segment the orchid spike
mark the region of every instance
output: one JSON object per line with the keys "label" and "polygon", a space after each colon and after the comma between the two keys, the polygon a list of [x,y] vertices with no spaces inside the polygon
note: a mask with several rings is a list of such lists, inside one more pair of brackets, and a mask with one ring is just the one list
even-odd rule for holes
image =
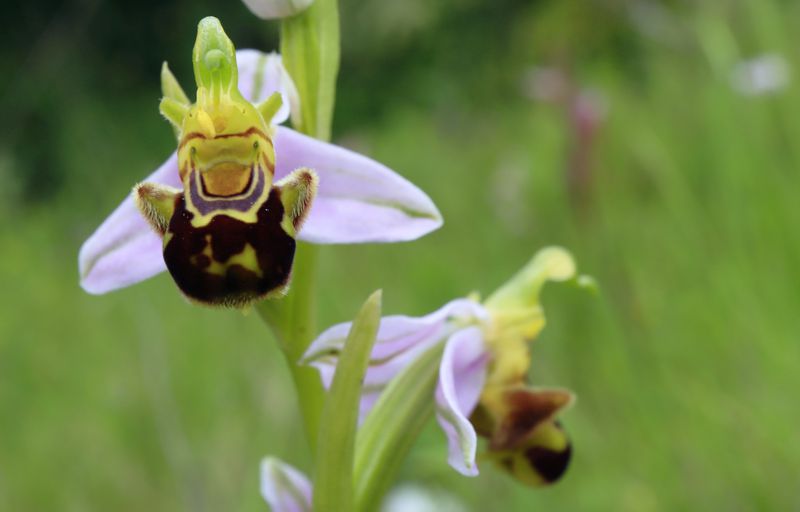
{"label": "orchid spike", "polygon": [[[391,316],[382,318],[364,384],[361,406],[362,417],[368,415],[382,392],[401,371],[435,346],[444,345],[438,376],[438,385],[434,396],[437,419],[448,440],[449,464],[467,477],[479,474],[476,459],[479,436],[487,439],[486,457],[527,485],[536,486],[555,482],[564,474],[571,457],[571,445],[557,417],[575,401],[572,392],[556,388],[532,388],[527,383],[531,361],[529,345],[544,328],[545,319],[539,296],[546,281],[565,281],[575,278],[576,270],[572,256],[562,248],[552,247],[540,250],[525,267],[482,304],[475,297],[453,300],[435,312],[423,317]],[[316,367],[320,372],[324,384],[329,387],[350,323],[343,323],[327,329],[310,346],[303,361]]]}
{"label": "orchid spike", "polygon": [[[410,241],[441,227],[442,218],[433,202],[417,187],[378,162],[335,145],[320,141],[275,124],[299,117],[300,109],[296,88],[277,55],[248,50],[235,52],[216,19],[203,20],[192,60],[198,75],[198,101],[193,105],[166,65],[162,67],[161,80],[164,97],[159,109],[177,133],[180,148],[141,184],[83,244],[78,258],[82,287],[90,293],[99,294],[134,284],[168,269],[174,275],[179,272],[185,295],[200,302],[236,306],[264,296],[279,296],[287,285],[296,239],[325,244]],[[166,256],[165,248],[175,236],[168,232],[173,218],[180,233],[191,233],[187,254]],[[236,244],[229,247],[214,236],[210,245],[205,238],[222,222],[239,226]],[[259,219],[256,205],[269,204],[270,219]],[[178,212],[194,215],[188,226],[178,226]]]}

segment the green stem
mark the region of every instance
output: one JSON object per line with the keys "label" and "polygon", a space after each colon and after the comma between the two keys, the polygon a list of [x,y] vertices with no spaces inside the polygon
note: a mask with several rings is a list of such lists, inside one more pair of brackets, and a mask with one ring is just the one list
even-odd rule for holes
{"label": "green stem", "polygon": [[324,390],[317,371],[310,367],[297,364],[316,333],[316,301],[317,247],[309,244],[299,244],[294,266],[292,285],[289,293],[285,298],[275,301],[264,301],[257,306],[258,312],[273,332],[287,360],[297,393],[307,438],[312,454],[316,453],[317,435],[324,396]]}
{"label": "green stem", "polygon": [[[306,134],[326,141],[330,140],[340,49],[338,7],[337,0],[316,0],[306,11],[282,21],[280,45],[284,64],[297,87],[301,109],[300,123],[293,128]],[[294,264],[292,288],[283,300],[261,302],[258,306],[259,313],[275,334],[287,359],[297,392],[311,454],[317,453],[317,436],[325,394],[317,370],[297,364],[317,332],[316,319],[316,263],[318,248],[308,244],[299,244]]]}
{"label": "green stem", "polygon": [[335,85],[339,67],[340,45],[338,6],[337,0],[316,0],[307,10],[296,16],[282,20],[280,47],[284,65],[295,83],[300,98],[301,112],[301,122],[297,129],[316,138],[326,141],[330,140],[332,120],[335,100]]}

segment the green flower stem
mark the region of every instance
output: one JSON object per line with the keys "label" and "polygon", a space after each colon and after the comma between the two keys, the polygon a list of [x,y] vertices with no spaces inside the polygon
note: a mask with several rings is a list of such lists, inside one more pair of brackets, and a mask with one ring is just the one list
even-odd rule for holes
{"label": "green flower stem", "polygon": [[[317,0],[304,13],[282,20],[280,45],[284,64],[296,85],[301,105],[301,122],[293,128],[306,134],[326,141],[330,140],[335,97],[335,85],[338,72],[340,48],[338,6],[337,0]],[[259,313],[275,334],[287,359],[297,392],[311,453],[316,454],[319,424],[325,394],[317,371],[311,368],[297,365],[299,360],[317,332],[316,319],[316,261],[318,249],[310,244],[299,244],[294,264],[292,288],[283,300],[261,302],[258,307]]]}
{"label": "green flower stem", "polygon": [[337,0],[316,0],[307,10],[296,16],[282,20],[280,48],[284,64],[296,86],[300,97],[302,125],[295,128],[321,140],[330,140],[335,97],[335,85],[339,67],[340,41],[338,7]]}
{"label": "green flower stem", "polygon": [[375,510],[391,484],[395,474],[425,425],[433,413],[434,407],[433,395],[435,390],[444,343],[437,343],[394,378],[382,394],[358,431],[356,447],[354,477],[356,496],[356,511],[363,512]]}
{"label": "green flower stem", "polygon": [[275,301],[263,301],[257,307],[258,312],[272,330],[287,360],[297,393],[308,442],[312,454],[316,453],[317,433],[325,394],[318,372],[313,368],[297,364],[316,333],[316,290],[317,258],[318,248],[310,244],[299,244],[294,266],[292,286],[289,293],[285,298]]}

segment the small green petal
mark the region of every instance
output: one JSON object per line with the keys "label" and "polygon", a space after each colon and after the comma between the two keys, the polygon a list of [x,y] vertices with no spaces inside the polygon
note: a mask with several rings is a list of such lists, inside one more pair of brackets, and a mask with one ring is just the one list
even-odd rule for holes
{"label": "small green petal", "polygon": [[176,78],[172,73],[168,66],[167,62],[162,63],[161,80],[162,93],[165,98],[170,98],[182,104],[187,106],[191,104],[191,102]]}
{"label": "small green petal", "polygon": [[184,119],[189,110],[190,107],[170,97],[165,97],[160,101],[159,110],[163,117],[167,119],[180,134]]}
{"label": "small green petal", "polygon": [[265,122],[269,123],[281,107],[283,103],[281,95],[279,92],[274,92],[271,96],[261,103],[256,106],[263,118]]}

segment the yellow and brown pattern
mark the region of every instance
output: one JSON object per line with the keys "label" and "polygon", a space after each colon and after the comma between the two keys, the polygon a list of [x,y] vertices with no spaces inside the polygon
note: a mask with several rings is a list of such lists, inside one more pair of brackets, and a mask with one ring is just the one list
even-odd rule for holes
{"label": "yellow and brown pattern", "polygon": [[473,413],[470,419],[478,434],[488,440],[487,456],[516,478],[527,485],[538,486],[549,484],[559,480],[567,470],[572,454],[571,443],[556,416],[573,402],[574,397],[568,391],[559,389],[534,389],[521,384],[495,389],[488,389],[484,391],[480,404]]}
{"label": "yellow and brown pattern", "polygon": [[216,215],[203,227],[195,227],[192,222],[194,215],[187,209],[183,194],[177,198],[175,210],[165,237],[164,260],[178,287],[190,298],[205,304],[237,307],[271,295],[281,295],[289,280],[295,249],[295,240],[284,231],[281,225],[285,212],[280,199],[280,190],[274,188],[266,201],[257,206],[255,223],[247,223],[224,214]]}
{"label": "yellow and brown pattern", "polygon": [[288,286],[296,246],[295,236],[309,210],[317,189],[317,176],[310,169],[299,169],[273,184],[275,171],[274,128],[269,122],[282,101],[277,93],[260,105],[250,104],[238,91],[238,73],[234,48],[217,19],[209,16],[200,22],[193,54],[195,77],[198,85],[196,102],[191,105],[166,65],[162,71],[162,86],[165,96],[161,103],[161,112],[174,126],[178,139],[178,169],[182,190],[154,183],[141,183],[134,188],[134,198],[142,214],[163,239],[165,264],[180,290],[191,300],[213,306],[243,307],[256,300],[284,295]]}

